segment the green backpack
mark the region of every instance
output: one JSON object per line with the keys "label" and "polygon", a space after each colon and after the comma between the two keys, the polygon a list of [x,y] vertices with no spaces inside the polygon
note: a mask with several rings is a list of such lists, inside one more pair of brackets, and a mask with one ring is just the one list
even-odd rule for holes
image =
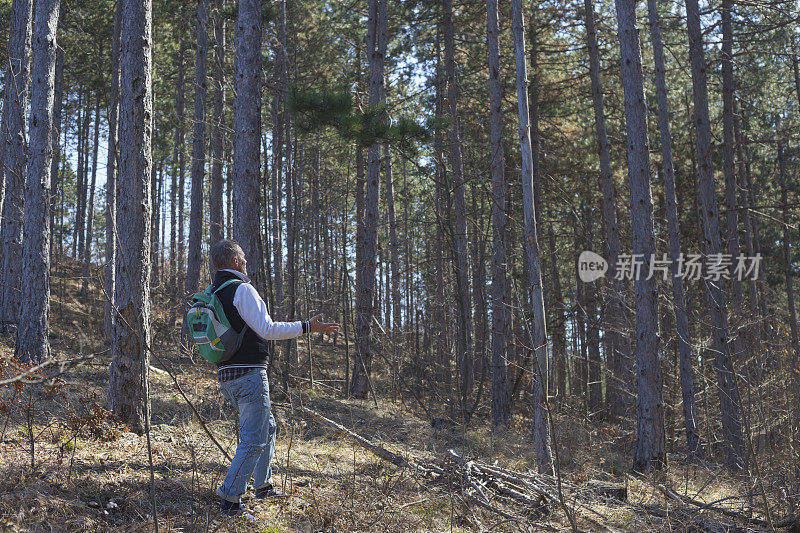
{"label": "green backpack", "polygon": [[186,315],[186,326],[200,355],[209,362],[216,363],[229,360],[240,347],[243,337],[248,328],[246,324],[239,334],[232,327],[225,313],[222,305],[216,293],[233,283],[243,283],[237,279],[231,279],[220,285],[216,290],[212,291],[210,285],[204,292],[195,294],[192,298],[193,303]]}

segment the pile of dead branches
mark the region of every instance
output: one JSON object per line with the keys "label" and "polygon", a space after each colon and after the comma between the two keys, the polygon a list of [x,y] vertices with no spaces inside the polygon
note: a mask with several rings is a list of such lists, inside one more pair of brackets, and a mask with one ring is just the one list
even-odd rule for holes
{"label": "pile of dead branches", "polygon": [[[601,482],[590,482],[585,485],[577,485],[559,477],[511,469],[464,458],[451,448],[443,458],[431,460],[390,451],[336,422],[306,407],[295,406],[295,411],[308,416],[335,432],[345,436],[376,456],[399,467],[406,467],[435,482],[445,482],[455,488],[468,504],[478,506],[496,515],[531,528],[555,531],[559,529],[541,521],[557,509],[563,510],[573,530],[578,531],[577,520],[589,524],[593,530],[616,531],[614,527],[607,525],[613,520],[595,508],[599,501],[648,515],[664,522],[667,530],[678,523],[680,528],[695,531],[721,532],[746,531],[773,531],[782,527],[800,533],[800,518],[790,517],[778,520],[758,518],[713,504],[708,504],[680,495],[663,485],[654,486],[665,495],[668,506],[638,504],[627,501],[627,486]],[[714,513],[724,518],[713,518]]]}

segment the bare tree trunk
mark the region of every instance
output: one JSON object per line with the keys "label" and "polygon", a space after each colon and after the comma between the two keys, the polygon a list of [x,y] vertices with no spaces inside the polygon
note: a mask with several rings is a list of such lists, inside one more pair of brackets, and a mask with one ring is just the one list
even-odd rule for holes
{"label": "bare tree trunk", "polygon": [[553,464],[550,452],[550,439],[546,408],[546,385],[544,379],[547,367],[547,343],[546,318],[543,299],[540,253],[536,229],[532,174],[532,159],[528,105],[528,91],[524,23],[522,8],[522,0],[512,0],[513,19],[512,26],[514,41],[520,142],[522,158],[522,181],[525,228],[525,242],[528,261],[529,287],[532,301],[534,354],[533,361],[534,393],[534,449],[540,473],[553,473]]}
{"label": "bare tree trunk", "polygon": [[[400,286],[399,253],[400,249],[400,245],[398,241],[394,194],[394,186],[392,176],[391,156],[389,143],[384,143],[384,149],[386,184],[386,196],[389,225],[389,239],[391,274],[391,299],[387,301],[387,305],[391,304],[392,312],[392,331],[399,331],[401,326],[402,321],[401,316],[402,312]],[[317,266],[320,263],[314,262]]]}
{"label": "bare tree trunk", "polygon": [[236,86],[234,108],[235,147],[233,168],[234,194],[233,232],[235,240],[240,244],[251,267],[248,272],[255,287],[262,288],[263,265],[259,226],[259,197],[261,113],[261,51],[262,17],[260,0],[239,0],[235,39],[236,43]]}
{"label": "bare tree trunk", "polygon": [[91,275],[91,262],[93,233],[94,207],[96,180],[98,157],[99,135],[100,105],[100,96],[98,91],[96,97],[93,141],[91,178],[89,188],[89,199],[87,211],[87,225],[86,234],[83,252],[83,271],[80,297],[83,303],[86,304],[89,279]]}
{"label": "bare tree trunk", "polygon": [[[59,186],[60,143],[62,127],[62,113],[64,96],[63,85],[63,67],[64,59],[63,49],[57,47],[56,54],[55,79],[52,138],[53,152],[50,174],[51,181],[50,208],[50,227],[52,232],[55,228],[55,220],[57,193]],[[49,240],[50,256],[54,256],[55,240],[52,235]],[[59,25],[63,15],[63,10],[59,10]],[[2,195],[0,191],[0,213],[2,210]],[[0,189],[4,182],[0,171]],[[0,153],[0,162],[3,158]]]}
{"label": "bare tree trunk", "polygon": [[87,164],[86,157],[88,153],[88,135],[90,115],[88,100],[89,91],[86,87],[82,87],[78,105],[77,116],[78,123],[77,130],[77,137],[76,200],[76,211],[74,223],[73,256],[76,262],[80,262],[83,252],[86,223],[85,216],[86,212],[87,180]]}
{"label": "bare tree trunk", "polygon": [[[203,227],[203,198],[204,194],[206,129],[205,116],[206,110],[207,66],[207,30],[209,15],[209,0],[198,0],[197,5],[196,39],[195,92],[195,100],[193,141],[191,208],[190,212],[188,268],[185,289],[187,295],[191,294],[196,291],[199,284],[201,265],[201,250]],[[260,138],[260,128],[256,131]],[[262,217],[258,216],[255,221],[259,221]]]}
{"label": "bare tree trunk", "polygon": [[26,150],[25,141],[25,117],[30,79],[30,62],[32,19],[32,0],[14,0],[11,13],[8,55],[9,60],[4,87],[5,98],[4,115],[7,131],[4,166],[5,188],[0,233],[2,237],[2,251],[0,269],[0,335],[10,335],[18,322],[21,303],[22,248],[24,213]]}
{"label": "bare tree trunk", "polygon": [[[177,254],[177,185],[178,161],[176,157],[172,158],[172,169],[170,183],[170,241],[169,260],[171,272],[170,279],[171,290],[177,286],[178,275]],[[177,146],[174,146],[173,156],[177,155]]]}
{"label": "bare tree trunk", "polygon": [[578,220],[574,220],[574,245],[575,271],[575,297],[577,308],[575,313],[579,348],[575,358],[577,370],[573,395],[577,395],[579,403],[585,413],[587,402],[587,391],[588,383],[587,364],[588,358],[587,341],[587,305],[586,290],[588,285],[580,281],[578,274],[578,258],[580,251],[584,249],[578,232],[580,225]]}
{"label": "bare tree trunk", "polygon": [[675,316],[681,387],[687,442],[689,454],[701,459],[703,454],[698,425],[695,401],[690,332],[685,304],[683,281],[680,271],[681,246],[676,197],[675,175],[672,152],[665,64],[660,24],[656,0],[648,0],[648,5],[651,39],[653,47],[658,105],[658,115],[664,178],[665,182],[665,198],[668,226],[672,278],[673,308]]}
{"label": "bare tree trunk", "polygon": [[474,371],[469,266],[464,167],[462,157],[460,122],[458,107],[459,90],[456,73],[454,28],[452,0],[442,0],[443,17],[442,21],[445,49],[445,67],[447,79],[447,98],[449,102],[448,109],[451,123],[450,138],[450,160],[453,175],[454,225],[452,229],[456,291],[457,324],[456,335],[456,356],[459,363],[461,408],[464,419],[469,422],[471,414],[468,404],[473,391]]}
{"label": "bare tree trunk", "polygon": [[[286,298],[284,312],[287,320],[293,319],[295,313],[296,297],[295,289],[296,283],[296,246],[297,242],[296,189],[295,176],[297,172],[293,165],[298,161],[298,155],[295,151],[294,157],[290,157],[287,163],[286,186],[286,243],[287,249],[286,290]],[[299,359],[294,340],[289,340],[284,343],[285,366],[285,375],[288,376],[292,374],[299,375]],[[290,122],[287,115],[286,121],[287,156],[292,150]],[[295,138],[294,149],[301,150]],[[302,165],[302,151],[299,160]]]}
{"label": "bare tree trunk", "polygon": [[[793,240],[788,231],[792,228],[788,211],[788,180],[786,172],[784,140],[780,138],[778,145],[778,157],[780,178],[783,236],[782,241],[784,267],[791,338],[791,350],[788,363],[793,383],[795,403],[791,408],[794,412],[792,419],[793,429],[792,433],[796,446],[800,441],[800,340],[794,296],[793,282],[794,272],[792,261],[790,244]],[[778,135],[782,137],[782,133],[778,125]],[[798,466],[795,463],[795,474]]]}
{"label": "bare tree trunk", "polygon": [[171,242],[174,247],[175,258],[171,265],[174,269],[173,289],[177,291],[184,271],[183,225],[184,221],[183,212],[184,189],[185,137],[185,56],[186,44],[182,39],[179,46],[178,56],[175,109],[176,117],[175,139],[173,149],[173,166],[172,185],[174,192],[172,203],[175,213],[173,217],[173,233]]}
{"label": "bare tree trunk", "polygon": [[[602,308],[602,304],[600,300],[600,284],[597,280],[585,284],[584,291],[584,313],[586,320],[586,346],[587,394],[586,401],[588,417],[598,417],[602,414],[603,404],[603,374],[600,345],[600,328],[602,315],[598,318],[598,310]],[[595,251],[593,209],[591,198],[591,192],[588,188],[583,191],[584,198],[582,202],[582,225],[584,233],[585,245],[585,250]],[[612,372],[606,372],[607,377]]]}
{"label": "bare tree trunk", "polygon": [[117,225],[119,238],[117,261],[117,276],[114,301],[119,314],[115,323],[108,393],[108,405],[118,418],[135,432],[143,433],[149,413],[149,383],[147,373],[149,357],[150,325],[150,184],[152,125],[152,100],[151,85],[152,57],[151,0],[123,0],[120,61],[121,71],[120,124],[119,130],[120,164],[119,168]]}
{"label": "bare tree trunk", "polygon": [[444,111],[444,90],[441,64],[440,41],[440,33],[437,27],[436,41],[435,100],[434,114],[437,125],[434,132],[433,149],[433,155],[436,177],[435,192],[436,239],[433,253],[434,257],[435,271],[441,274],[436,277],[432,318],[437,327],[434,344],[435,353],[436,371],[433,380],[437,386],[446,383],[450,378],[449,367],[447,310],[445,306],[445,296],[447,284],[447,274],[445,268],[444,251],[446,247],[444,228],[449,226],[449,213],[445,199],[447,188],[447,177],[444,162],[444,146],[442,122]]}
{"label": "bare tree trunk", "polygon": [[555,364],[556,390],[558,398],[562,402],[566,401],[567,387],[567,355],[566,324],[567,318],[558,266],[555,237],[552,224],[549,224],[549,248],[551,263],[551,269],[553,281],[553,302],[555,309],[553,315],[554,320],[553,337],[553,356]]}
{"label": "bare tree trunk", "polygon": [[[745,229],[745,245],[747,254],[750,258],[755,256],[754,234],[755,230],[751,214],[752,205],[749,199],[749,190],[747,176],[748,163],[745,158],[746,153],[743,147],[745,140],[742,134],[740,117],[735,113],[734,129],[737,148],[737,156],[739,160],[738,181],[738,186],[742,196],[742,204],[747,207],[742,211]],[[751,336],[751,349],[757,349],[761,342],[764,319],[761,313],[757,283],[755,279],[748,279],[749,295],[748,301],[751,320],[756,320],[758,324],[750,329]],[[749,158],[749,149],[747,154]]]}
{"label": "bare tree trunk", "polygon": [[606,277],[606,303],[603,308],[603,319],[605,330],[604,340],[609,368],[608,377],[608,400],[611,416],[620,416],[624,414],[629,403],[628,397],[632,394],[632,366],[626,340],[622,332],[625,324],[624,305],[625,283],[614,275],[621,246],[617,218],[614,185],[610,159],[610,143],[608,139],[605,115],[603,90],[600,78],[600,67],[594,6],[593,0],[584,0],[584,12],[587,35],[587,43],[590,61],[590,72],[598,152],[600,164],[600,179],[602,203],[603,227],[605,232],[606,256],[610,270]]}
{"label": "bare tree trunk", "polygon": [[[486,213],[485,198],[482,193],[484,188],[473,185],[471,193],[473,218],[472,223],[472,247],[471,254],[474,259],[471,263],[472,271],[472,300],[474,304],[474,330],[475,334],[474,351],[475,357],[474,372],[479,382],[470,410],[474,410],[481,398],[489,364],[487,356],[487,341],[489,337],[486,286],[486,249],[487,241],[484,223],[484,213]],[[477,199],[480,195],[480,205]]]}
{"label": "bare tree trunk", "polygon": [[[368,391],[372,358],[370,336],[375,285],[380,179],[380,142],[375,142],[368,150],[367,168],[364,199],[363,222],[360,226],[363,236],[360,240],[362,251],[361,257],[357,259],[356,274],[356,349],[351,387],[351,394],[359,398],[365,398]],[[387,31],[388,4],[387,0],[370,0],[366,46],[369,57],[369,105],[374,106],[384,101],[384,64],[387,41]]]}
{"label": "bare tree trunk", "polygon": [[22,307],[15,351],[18,359],[24,362],[39,362],[48,357],[49,353],[48,331],[49,327],[49,273],[50,205],[51,161],[53,154],[53,117],[56,51],[57,47],[56,38],[58,24],[60,0],[37,0],[33,40],[33,61],[32,74],[28,174],[25,194],[24,239],[22,259],[26,280],[22,287]]}
{"label": "bare tree trunk", "polygon": [[[291,142],[283,139],[289,118],[286,110],[285,91],[288,87],[288,62],[286,24],[286,1],[280,0],[279,7],[278,45],[275,52],[275,69],[274,76],[278,89],[273,97],[272,182],[271,200],[272,217],[272,247],[275,307],[273,312],[282,320],[285,316],[283,249],[282,213],[282,177],[287,176],[286,182],[288,191],[288,165]],[[284,388],[288,386],[288,370],[284,370],[283,375]],[[288,353],[284,353],[284,369],[288,369]]]}
{"label": "bare tree trunk", "polygon": [[[699,193],[702,214],[704,250],[707,255],[719,254],[722,250],[719,226],[719,217],[714,183],[711,135],[708,108],[706,69],[700,21],[700,12],[697,0],[686,0],[687,21],[692,69],[694,108],[694,119],[696,127],[696,153],[698,161]],[[728,465],[733,469],[743,468],[745,461],[745,455],[741,417],[741,404],[728,343],[729,333],[725,289],[721,281],[705,280],[707,303],[711,317],[711,346],[707,356],[714,358],[724,439],[728,452]]]}
{"label": "bare tree trunk", "polygon": [[[655,252],[652,199],[650,185],[650,165],[647,129],[647,108],[645,103],[642,68],[638,31],[636,24],[636,0],[616,0],[626,121],[628,170],[630,191],[633,241],[633,254],[641,254],[646,264],[650,263]],[[658,469],[666,464],[663,393],[663,379],[658,350],[658,298],[656,280],[649,276],[640,276],[634,282],[636,319],[637,409],[637,435],[634,454],[633,469],[644,472],[652,468]]]}
{"label": "bare tree trunk", "polygon": [[[732,58],[733,31],[731,18],[732,0],[723,0],[721,5],[722,11],[722,84],[723,106],[723,147],[726,207],[727,241],[727,251],[735,262],[740,253],[740,246],[738,230],[737,182],[736,178],[735,159],[734,91],[735,87]],[[734,362],[741,362],[747,359],[743,331],[739,331],[742,327],[742,314],[744,310],[744,301],[742,281],[735,276],[731,276],[729,283],[732,297],[733,349],[732,357]]]}
{"label": "bare tree trunk", "polygon": [[214,27],[214,112],[211,147],[212,151],[212,168],[209,198],[210,232],[210,244],[215,243],[222,239],[224,234],[223,205],[224,128],[225,124],[225,78],[224,74],[225,62],[225,0],[215,0]]}
{"label": "bare tree trunk", "polygon": [[105,220],[106,224],[105,265],[104,283],[106,296],[104,304],[104,335],[108,343],[112,341],[114,324],[113,299],[115,291],[116,233],[116,195],[118,152],[118,123],[120,80],[120,40],[122,5],[122,0],[116,0],[111,65],[111,89],[109,106],[107,166],[106,175],[106,207]]}
{"label": "bare tree trunk", "polygon": [[[151,220],[151,286],[156,286],[160,285],[159,252],[160,248],[159,235],[160,211],[160,198],[161,184],[163,181],[163,159],[160,159],[157,164],[153,161],[151,173],[151,203],[152,207]],[[154,92],[153,100],[155,101],[156,97]]]}

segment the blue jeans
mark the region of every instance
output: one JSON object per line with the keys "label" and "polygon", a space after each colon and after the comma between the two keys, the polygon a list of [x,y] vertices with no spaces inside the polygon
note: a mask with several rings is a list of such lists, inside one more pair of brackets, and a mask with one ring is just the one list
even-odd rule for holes
{"label": "blue jeans", "polygon": [[222,394],[230,404],[238,407],[239,417],[239,443],[225,479],[216,492],[220,497],[232,502],[239,502],[252,476],[254,490],[270,484],[271,472],[271,462],[274,455],[276,424],[270,408],[269,386],[266,369],[254,369],[238,379],[220,383]]}

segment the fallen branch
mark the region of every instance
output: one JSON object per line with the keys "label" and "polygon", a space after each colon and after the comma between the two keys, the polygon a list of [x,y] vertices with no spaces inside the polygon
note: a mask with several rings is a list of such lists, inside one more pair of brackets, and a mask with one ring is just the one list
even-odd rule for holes
{"label": "fallen branch", "polygon": [[709,504],[699,501],[687,496],[680,495],[663,485],[659,484],[657,488],[668,497],[678,502],[697,507],[692,511],[697,512],[705,510],[710,510],[749,524],[762,527],[775,528],[779,528],[800,527],[800,520],[796,517],[787,517],[778,521],[773,523],[769,521],[761,519],[749,517],[742,513],[714,505],[713,503]]}
{"label": "fallen branch", "polygon": [[[54,358],[50,358],[35,366],[31,367],[12,377],[0,381],[0,386],[8,385],[17,382],[28,384],[34,384],[47,382],[54,379],[71,368],[94,358],[95,354],[91,354],[78,358],[62,360]],[[59,365],[55,373],[48,376],[38,375],[42,370],[53,365]]]}
{"label": "fallen branch", "polygon": [[328,418],[306,407],[298,407],[296,408],[326,426],[346,436],[378,457],[398,466],[404,467],[409,466],[415,468],[419,466],[413,461],[401,455],[390,451],[374,443]]}

